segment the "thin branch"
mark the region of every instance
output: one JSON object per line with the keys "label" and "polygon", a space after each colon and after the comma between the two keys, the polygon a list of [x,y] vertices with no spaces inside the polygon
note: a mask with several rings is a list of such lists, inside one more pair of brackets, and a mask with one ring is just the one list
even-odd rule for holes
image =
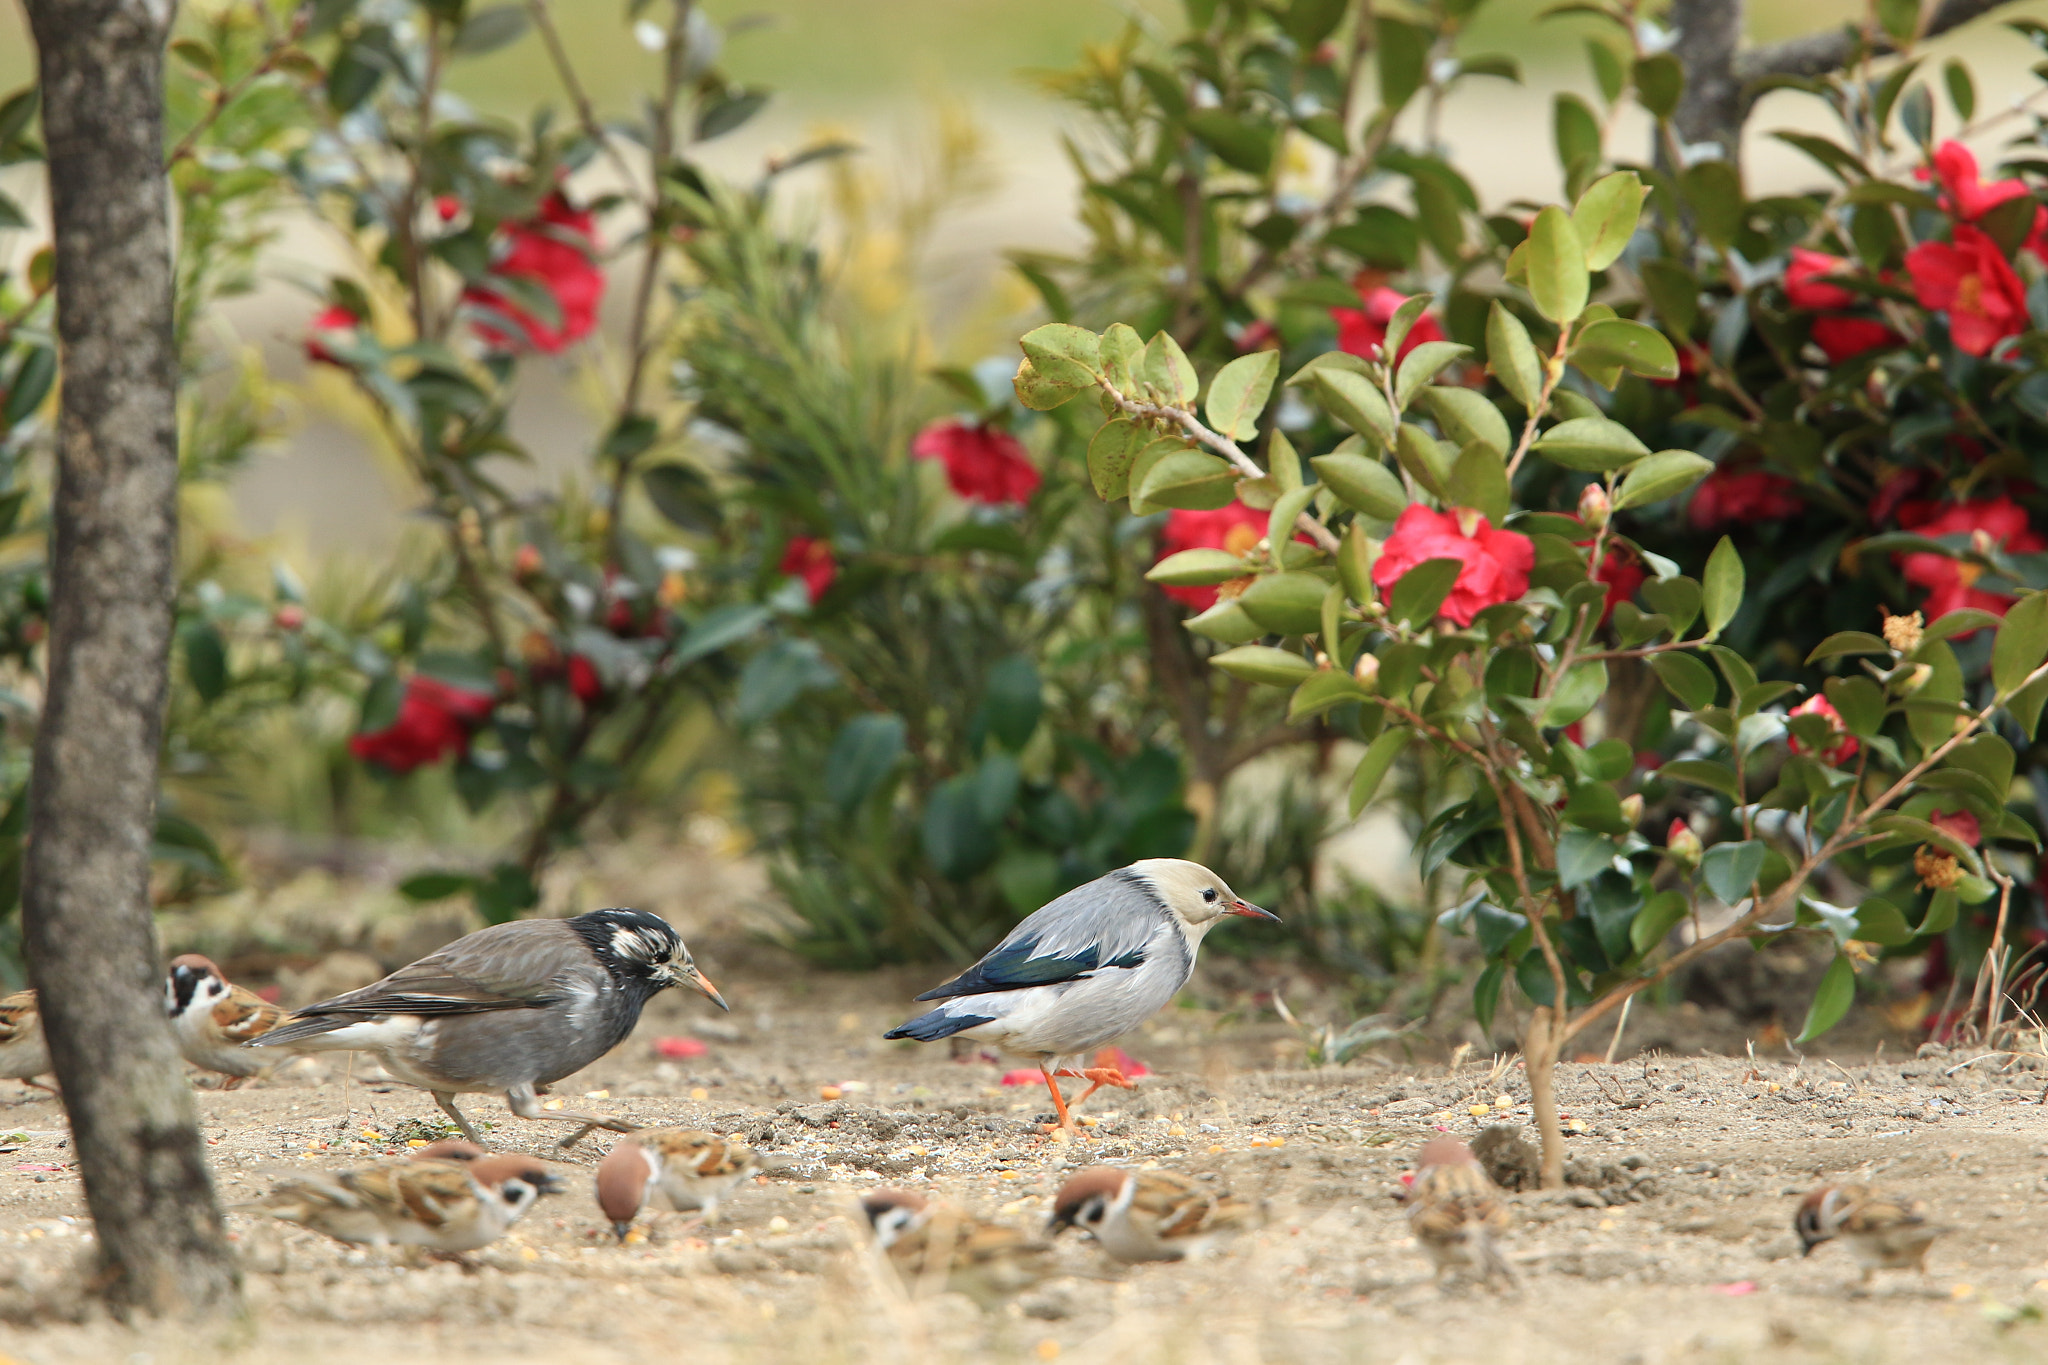
{"label": "thin branch", "polygon": [[[306,2],[295,11],[289,31],[281,36],[273,36],[255,66],[229,87],[215,86],[211,105],[194,126],[183,136],[166,157],[165,170],[169,170],[193,154],[200,140],[218,121],[228,107],[245,93],[255,82],[275,69],[278,62],[303,34],[311,19],[313,6]],[[253,7],[267,20],[268,10],[259,2]]]}
{"label": "thin branch", "polygon": [[[597,119],[593,102],[577,74],[556,27],[546,0],[528,0],[527,7],[557,75],[577,113],[579,125],[586,135],[611,161],[629,188],[637,184],[630,166]],[[658,202],[659,194],[659,161],[652,168],[653,185],[648,203]]]}
{"label": "thin branch", "polygon": [[[1738,54],[1733,61],[1734,76],[1745,88],[1767,76],[1780,75],[1815,78],[1840,69],[1850,61],[1860,44],[1871,46],[1874,55],[1891,55],[1899,50],[1880,31],[1869,41],[1846,25]],[[1938,36],[2008,4],[2013,0],[1941,0],[1919,36],[1922,41]],[[1745,114],[1756,96],[1746,88],[1742,97]]]}

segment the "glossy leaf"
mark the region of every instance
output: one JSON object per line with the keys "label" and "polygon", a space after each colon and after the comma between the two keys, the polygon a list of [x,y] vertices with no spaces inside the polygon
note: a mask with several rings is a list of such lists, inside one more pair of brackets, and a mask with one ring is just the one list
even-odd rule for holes
{"label": "glossy leaf", "polygon": [[1467,388],[1446,385],[1424,388],[1419,395],[1421,403],[1452,442],[1462,448],[1477,440],[1505,458],[1512,444],[1513,437],[1506,419],[1495,404],[1481,393]]}
{"label": "glossy leaf", "polygon": [[1154,438],[1151,430],[1124,419],[1116,419],[1104,424],[1090,441],[1087,454],[1087,463],[1091,481],[1098,496],[1105,501],[1120,500],[1128,495],[1130,474],[1137,455]]}
{"label": "glossy leaf", "polygon": [[1544,363],[1522,322],[1496,300],[1489,309],[1487,327],[1488,369],[1528,412],[1535,412],[1540,406],[1544,379]]}
{"label": "glossy leaf", "polygon": [[1238,599],[1239,604],[1251,618],[1271,632],[1284,635],[1312,635],[1320,631],[1322,602],[1329,585],[1324,579],[1307,572],[1286,572],[1255,577]]}
{"label": "glossy leaf", "polygon": [[1824,973],[1796,1042],[1803,1044],[1821,1035],[1836,1025],[1846,1013],[1855,996],[1855,979],[1852,965],[1846,955],[1837,955]]}
{"label": "glossy leaf", "polygon": [[1617,171],[1601,178],[1586,190],[1572,210],[1572,222],[1584,249],[1586,266],[1593,271],[1605,270],[1618,259],[1635,232],[1643,202],[1647,192],[1634,171]]}
{"label": "glossy leaf", "polygon": [[1384,443],[1392,440],[1396,425],[1394,413],[1383,393],[1362,375],[1331,367],[1316,369],[1312,383],[1320,402],[1329,415],[1342,425],[1362,436],[1373,437]]}
{"label": "glossy leaf", "polygon": [[1423,388],[1430,383],[1443,368],[1461,356],[1470,353],[1470,347],[1450,342],[1434,341],[1418,344],[1399,364],[1395,384],[1395,397],[1401,407],[1407,408]]}
{"label": "glossy leaf", "polygon": [[2020,599],[2010,607],[1995,637],[1991,659],[1991,673],[1995,688],[2001,695],[2015,691],[2048,656],[2048,592],[2035,592]]}
{"label": "glossy leaf", "polygon": [[1210,426],[1220,434],[1243,442],[1254,436],[1278,375],[1280,360],[1278,351],[1259,351],[1232,361],[1213,377],[1205,406]]}
{"label": "glossy leaf", "polygon": [[1540,210],[1529,233],[1527,267],[1529,292],[1540,314],[1560,326],[1575,320],[1586,306],[1589,286],[1584,247],[1567,211],[1555,205]]}
{"label": "glossy leaf", "polygon": [[1690,451],[1668,450],[1648,456],[1630,467],[1612,498],[1612,508],[1616,511],[1643,506],[1673,497],[1691,488],[1715,468],[1713,463]]}
{"label": "glossy leaf", "polygon": [[1644,377],[1658,379],[1676,379],[1679,373],[1677,357],[1671,342],[1653,328],[1623,318],[1607,318],[1593,323],[1580,333],[1571,353],[1572,362],[1583,367],[1600,364],[1618,365]]}
{"label": "glossy leaf", "polygon": [[1648,447],[1627,428],[1605,417],[1589,416],[1569,419],[1550,428],[1536,439],[1532,447],[1550,461],[1568,468],[1591,472],[1600,472],[1623,467],[1650,453]]}
{"label": "glossy leaf", "polygon": [[1408,496],[1399,479],[1381,462],[1359,454],[1335,453],[1311,458],[1310,462],[1320,479],[1348,506],[1378,520],[1389,521],[1396,519],[1408,504]]}
{"label": "glossy leaf", "polygon": [[1251,571],[1239,557],[1223,550],[1203,547],[1177,552],[1158,562],[1144,575],[1148,581],[1168,586],[1209,586],[1246,576]]}
{"label": "glossy leaf", "polygon": [[824,789],[827,797],[842,815],[849,814],[889,775],[905,751],[906,726],[901,717],[888,713],[867,713],[853,717],[841,727],[825,760]]}
{"label": "glossy leaf", "polygon": [[1260,645],[1243,645],[1214,656],[1210,661],[1213,666],[1231,675],[1251,682],[1290,688],[1297,686],[1315,671],[1315,667],[1298,653]]}
{"label": "glossy leaf", "polygon": [[1215,510],[1229,505],[1235,498],[1237,475],[1233,466],[1216,456],[1192,449],[1172,451],[1155,462],[1144,473],[1134,496],[1149,506],[1197,510]]}
{"label": "glossy leaf", "polygon": [[1707,639],[1716,638],[1740,608],[1745,590],[1745,573],[1743,563],[1731,540],[1724,535],[1710,556],[1702,579],[1702,591]]}
{"label": "glossy leaf", "polygon": [[1708,886],[1720,900],[1731,906],[1750,895],[1752,886],[1761,871],[1768,847],[1759,840],[1715,844],[1706,850],[1701,860],[1701,875]]}
{"label": "glossy leaf", "polygon": [[1394,617],[1418,627],[1425,626],[1433,619],[1464,567],[1464,561],[1456,558],[1437,558],[1424,561],[1408,571],[1395,583],[1390,595],[1389,607]]}
{"label": "glossy leaf", "polygon": [[1348,807],[1351,817],[1356,818],[1372,800],[1392,764],[1409,742],[1410,732],[1396,728],[1382,732],[1368,747],[1355,772],[1350,786]]}

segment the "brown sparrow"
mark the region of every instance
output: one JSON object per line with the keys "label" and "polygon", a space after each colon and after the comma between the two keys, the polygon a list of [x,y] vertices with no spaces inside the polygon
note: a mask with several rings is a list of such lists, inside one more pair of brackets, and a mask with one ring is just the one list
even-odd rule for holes
{"label": "brown sparrow", "polygon": [[916,1293],[927,1283],[942,1282],[946,1288],[965,1294],[985,1309],[994,1310],[1007,1298],[1034,1285],[1048,1273],[1051,1248],[1006,1225],[979,1222],[948,1205],[931,1203],[911,1191],[884,1189],[868,1195],[861,1203],[879,1249],[909,1292]]}
{"label": "brown sparrow", "polygon": [[1469,1269],[1487,1283],[1515,1281],[1514,1272],[1495,1245],[1495,1239],[1509,1228],[1512,1219],[1499,1190],[1481,1167],[1469,1146],[1457,1137],[1439,1136],[1424,1143],[1417,1155],[1413,1181],[1405,1195],[1411,1230],[1434,1264],[1439,1283],[1450,1272]]}
{"label": "brown sparrow", "polygon": [[51,1063],[41,1023],[36,994],[32,989],[0,997],[0,1078],[20,1080],[31,1086],[56,1093],[53,1087],[37,1081],[33,1077],[50,1073]]}
{"label": "brown sparrow", "polygon": [[433,1159],[396,1161],[340,1172],[291,1174],[264,1198],[234,1207],[237,1212],[261,1213],[320,1232],[340,1241],[386,1251],[392,1244],[454,1255],[484,1247],[503,1235],[543,1194],[559,1191],[563,1181],[538,1160],[522,1155],[483,1156],[466,1162]]}
{"label": "brown sparrow", "polygon": [[246,988],[229,983],[214,962],[197,954],[186,954],[172,959],[166,984],[166,1002],[179,1047],[186,1060],[198,1067],[230,1077],[221,1088],[232,1089],[248,1078],[266,1076],[279,1060],[276,1054],[248,1049],[245,1045],[265,1035],[287,1017],[286,1012]]}
{"label": "brown sparrow", "polygon": [[461,1138],[445,1138],[430,1142],[408,1153],[409,1159],[416,1161],[433,1160],[446,1160],[469,1162],[488,1155],[483,1147]]}
{"label": "brown sparrow", "polygon": [[754,1151],[742,1141],[705,1131],[673,1128],[642,1130],[616,1143],[596,1169],[597,1202],[618,1238],[623,1240],[641,1209],[658,1200],[674,1211],[701,1210],[705,1223],[715,1223],[720,1197],[756,1171],[759,1163]]}
{"label": "brown sparrow", "polygon": [[1808,1256],[1819,1244],[1839,1237],[1848,1243],[1860,1266],[1866,1283],[1876,1269],[1914,1269],[1925,1273],[1924,1259],[1932,1242],[1949,1228],[1927,1221],[1925,1201],[1908,1202],[1861,1184],[1823,1185],[1805,1196],[1795,1216],[1795,1228]]}
{"label": "brown sparrow", "polygon": [[1068,1180],[1056,1196],[1049,1232],[1055,1235],[1068,1226],[1084,1228],[1111,1257],[1124,1263],[1196,1259],[1258,1222],[1258,1209],[1222,1190],[1209,1191],[1185,1175],[1166,1170],[1134,1171],[1105,1166],[1086,1169]]}

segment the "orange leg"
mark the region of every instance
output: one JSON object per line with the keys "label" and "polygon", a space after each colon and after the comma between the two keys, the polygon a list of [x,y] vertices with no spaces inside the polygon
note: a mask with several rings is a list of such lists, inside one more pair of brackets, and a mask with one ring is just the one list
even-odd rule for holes
{"label": "orange leg", "polygon": [[[1073,1121],[1053,1071],[1049,1069],[1045,1062],[1041,1060],[1040,1069],[1054,1104],[1059,1121],[1055,1128],[1073,1131],[1078,1130],[1078,1126]],[[1067,1075],[1074,1073],[1062,1072],[1056,1074]]]}
{"label": "orange leg", "polygon": [[1136,1089],[1135,1082],[1126,1076],[1115,1063],[1116,1054],[1114,1049],[1105,1047],[1098,1052],[1095,1066],[1086,1068],[1079,1072],[1063,1071],[1058,1074],[1090,1080],[1090,1087],[1069,1107],[1076,1109],[1104,1085],[1125,1089]]}

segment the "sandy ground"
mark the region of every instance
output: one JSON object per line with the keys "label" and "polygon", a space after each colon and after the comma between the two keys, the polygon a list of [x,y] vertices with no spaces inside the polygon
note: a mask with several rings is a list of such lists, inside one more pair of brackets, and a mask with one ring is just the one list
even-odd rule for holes
{"label": "sandy ground", "polygon": [[[1577,1187],[1513,1196],[1518,1295],[1435,1286],[1392,1197],[1415,1146],[1431,1133],[1527,1118],[1521,1073],[1479,1058],[1452,1069],[1379,1058],[1310,1071],[1280,1026],[1247,1022],[1213,978],[1189,995],[1217,1008],[1176,1008],[1128,1043],[1156,1072],[1134,1093],[1097,1097],[1092,1141],[1062,1145],[1037,1135],[1044,1092],[1002,1086],[991,1062],[878,1039],[925,974],[852,978],[799,973],[760,948],[698,954],[736,1005],[729,1019],[675,993],[657,1002],[625,1047],[556,1089],[573,1102],[640,1121],[741,1131],[789,1164],[732,1196],[715,1231],[667,1214],[647,1241],[617,1246],[602,1226],[587,1179],[606,1135],[570,1156],[571,1190],[544,1203],[475,1269],[398,1266],[277,1224],[234,1216],[251,1313],[234,1329],[130,1331],[98,1321],[0,1325],[0,1362],[370,1361],[957,1360],[1536,1362],[2039,1360],[2048,1354],[2048,1162],[2047,1074],[1948,1054],[1882,1063],[1658,1057],[1563,1069]],[[992,1313],[956,1295],[909,1298],[854,1236],[853,1198],[886,1183],[936,1191],[982,1214],[1036,1229],[1067,1170],[1102,1160],[1198,1172],[1270,1209],[1265,1228],[1209,1261],[1118,1270],[1075,1233],[1060,1238],[1059,1275]],[[225,1198],[258,1194],[276,1169],[347,1166],[402,1148],[439,1119],[426,1095],[313,1069],[249,1089],[198,1095]],[[67,1305],[89,1231],[55,1103],[0,1098],[0,1306]],[[1789,1222],[1796,1194],[1822,1176],[1872,1177],[1926,1199],[1954,1230],[1935,1245],[1927,1277],[1894,1271],[1865,1292],[1840,1246],[1802,1258]],[[509,1118],[494,1097],[467,1102],[501,1146],[543,1152],[556,1134]],[[662,1061],[654,1040],[687,1034],[708,1044],[702,1057]]]}

